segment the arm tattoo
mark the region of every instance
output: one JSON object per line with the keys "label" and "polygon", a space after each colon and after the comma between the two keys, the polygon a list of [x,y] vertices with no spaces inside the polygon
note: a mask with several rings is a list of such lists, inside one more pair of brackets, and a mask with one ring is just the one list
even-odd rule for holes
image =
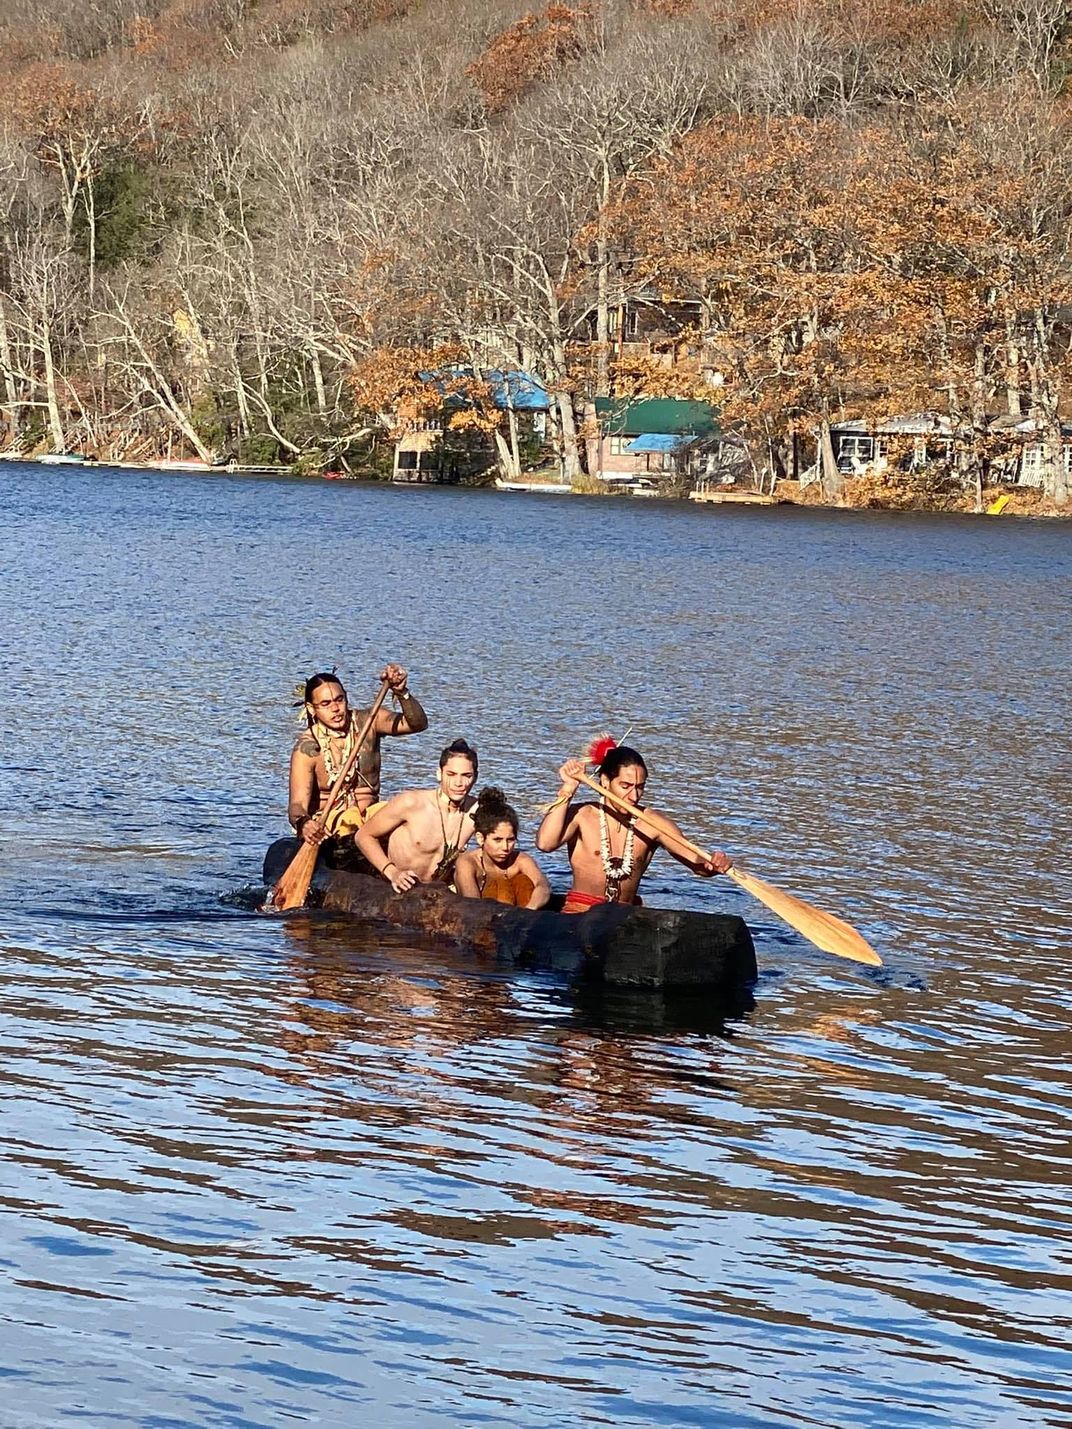
{"label": "arm tattoo", "polygon": [[313,736],[309,735],[301,738],[298,745],[299,752],[304,755],[314,759],[318,757],[320,753],[319,745]]}

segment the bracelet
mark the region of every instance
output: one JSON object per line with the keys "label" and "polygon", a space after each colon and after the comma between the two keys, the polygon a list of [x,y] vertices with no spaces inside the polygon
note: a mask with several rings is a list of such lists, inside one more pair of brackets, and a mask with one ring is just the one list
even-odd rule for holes
{"label": "bracelet", "polygon": [[387,877],[386,871],[389,866],[396,866],[393,860],[388,859],[383,866],[381,870],[382,876]]}
{"label": "bracelet", "polygon": [[306,823],[312,818],[312,814],[304,814],[299,816],[294,822],[294,828],[297,836],[301,837],[302,831]]}
{"label": "bracelet", "polygon": [[396,692],[396,698],[401,701],[412,699],[411,693],[407,688],[400,691]]}

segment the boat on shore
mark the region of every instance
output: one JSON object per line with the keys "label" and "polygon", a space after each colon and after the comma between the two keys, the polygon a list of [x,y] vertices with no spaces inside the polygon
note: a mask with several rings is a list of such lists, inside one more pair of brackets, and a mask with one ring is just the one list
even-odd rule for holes
{"label": "boat on shore", "polygon": [[515,492],[536,492],[546,494],[570,494],[572,489],[570,483],[537,481],[510,480],[502,478],[496,478],[494,484],[496,490]]}
{"label": "boat on shore", "polygon": [[47,453],[31,459],[43,464],[52,465],[83,465],[91,463],[94,459],[84,455],[69,453]]}
{"label": "boat on shore", "polygon": [[[314,877],[309,903],[327,912],[364,921],[380,922],[463,945],[494,958],[500,966],[554,972],[572,981],[641,989],[693,989],[726,1003],[741,1003],[757,975],[754,946],[747,925],[739,916],[602,903],[582,914],[565,915],[551,908],[534,911],[481,900],[463,898],[439,884],[424,884],[398,895],[384,879],[320,864]],[[273,844],[264,860],[263,879],[270,889],[276,883],[297,850],[297,840],[282,839]]]}

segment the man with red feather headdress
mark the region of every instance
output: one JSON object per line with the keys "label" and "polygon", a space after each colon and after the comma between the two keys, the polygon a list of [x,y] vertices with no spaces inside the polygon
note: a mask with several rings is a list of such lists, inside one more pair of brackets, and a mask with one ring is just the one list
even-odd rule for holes
{"label": "man with red feather headdress", "polygon": [[[656,851],[660,846],[697,875],[708,877],[727,871],[732,862],[722,851],[715,851],[709,860],[696,858],[682,850],[683,833],[669,817],[644,808],[645,822],[639,823],[607,800],[578,806],[571,803],[586,769],[580,760],[568,760],[559,770],[562,782],[558,797],[546,813],[536,837],[536,848],[547,853],[566,845],[574,882],[561,911],[578,914],[605,902],[639,903],[638,886]],[[605,736],[595,741],[588,751],[588,762],[597,769],[600,784],[615,796],[641,810],[648,770],[640,753]]]}

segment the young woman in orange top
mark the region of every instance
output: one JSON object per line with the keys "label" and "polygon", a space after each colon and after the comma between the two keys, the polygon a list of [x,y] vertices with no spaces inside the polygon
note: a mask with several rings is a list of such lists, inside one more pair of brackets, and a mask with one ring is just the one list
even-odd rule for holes
{"label": "young woman in orange top", "polygon": [[519,822],[515,810],[507,803],[501,790],[488,786],[480,792],[474,816],[475,832],[478,850],[460,854],[455,867],[455,885],[458,893],[465,897],[485,899],[528,909],[542,909],[551,895],[547,879],[533,858],[517,849]]}

